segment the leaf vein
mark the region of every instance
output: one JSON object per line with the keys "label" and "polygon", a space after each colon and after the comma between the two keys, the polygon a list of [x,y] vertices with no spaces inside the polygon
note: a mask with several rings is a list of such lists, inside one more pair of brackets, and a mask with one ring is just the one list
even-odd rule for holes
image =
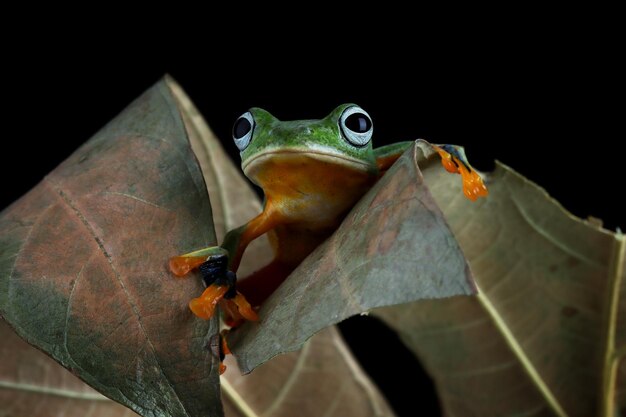
{"label": "leaf vein", "polygon": [[121,196],[138,201],[147,205],[160,209],[171,211],[170,209],[149,201],[133,195],[121,192],[116,192],[106,191],[108,192],[104,192],[104,194]]}
{"label": "leaf vein", "polygon": [[307,342],[300,352],[297,361],[286,382],[282,385],[281,389],[274,400],[266,410],[261,415],[261,417],[270,416],[277,410],[287,397],[288,394],[296,383],[308,356],[310,349],[311,343]]}
{"label": "leaf vein", "polygon": [[156,351],[141,320],[141,315],[137,306],[133,300],[120,275],[113,263],[111,256],[107,251],[102,241],[93,228],[87,219],[77,207],[73,203],[69,197],[62,189],[47,178],[56,190],[61,200],[71,209],[88,231],[95,241],[98,246],[101,253],[107,261],[116,279],[124,293],[129,304],[137,319],[138,326],[143,334],[159,370],[171,391],[173,392],[178,404],[185,413],[188,414],[175,389],[165,374],[157,356]]}
{"label": "leaf vein", "polygon": [[513,202],[515,207],[527,224],[539,235],[555,246],[571,256],[578,259],[582,260],[586,263],[603,269],[604,265],[594,259],[588,257],[581,253],[576,251],[566,244],[558,240],[542,229],[531,217],[516,199],[512,195],[511,199]]}
{"label": "leaf vein", "polygon": [[519,359],[528,375],[535,384],[539,392],[546,400],[549,405],[556,415],[563,417],[567,415],[558,401],[550,389],[528,357],[526,353],[496,308],[486,296],[477,283],[478,291],[477,298],[480,304],[491,318],[496,326],[511,349],[512,353]]}
{"label": "leaf vein", "polygon": [[29,392],[54,396],[72,399],[109,402],[110,400],[104,396],[98,393],[82,392],[56,388],[24,383],[11,382],[5,381],[0,381],[0,389],[12,390]]}

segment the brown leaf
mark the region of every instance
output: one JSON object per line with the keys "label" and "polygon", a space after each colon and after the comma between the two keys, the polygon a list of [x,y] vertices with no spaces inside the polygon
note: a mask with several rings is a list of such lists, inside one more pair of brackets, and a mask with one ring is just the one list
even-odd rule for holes
{"label": "brown leaf", "polygon": [[417,163],[433,151],[425,141],[418,141],[356,205],[336,232],[307,258],[270,297],[261,308],[259,323],[248,323],[232,334],[231,341],[241,369],[248,372],[278,354],[297,349],[312,335],[323,328],[351,316],[382,306],[403,303],[420,299],[438,298],[472,293],[474,289],[468,266],[443,216],[425,185]]}
{"label": "brown leaf", "polygon": [[227,360],[228,370],[222,377],[222,387],[226,417],[250,417],[255,416],[278,417],[298,416],[302,417],[315,416],[339,417],[356,416],[363,417],[372,416],[393,416],[392,412],[381,395],[362,370],[341,338],[335,327],[330,327],[320,332],[304,344],[300,351],[282,355],[261,366],[249,375],[240,375],[234,359]]}
{"label": "brown leaf", "polygon": [[[325,415],[356,416],[389,416],[393,415],[382,396],[357,363],[335,328],[330,328],[314,336],[301,351],[288,353],[275,358],[250,375],[241,375],[232,356],[227,357],[228,370],[222,377],[222,395],[227,416],[252,416],[261,415],[272,417],[297,415],[301,417]],[[170,82],[170,86],[183,111],[183,116],[193,149],[200,163],[211,199],[216,233],[221,239],[227,230],[240,226],[260,212],[261,206],[258,199],[242,175],[240,169],[236,168],[225,153],[219,142],[193,104],[178,85]],[[247,250],[239,271],[241,277],[263,266],[274,257],[267,238],[262,238],[255,241]]]}
{"label": "brown leaf", "polygon": [[177,280],[168,272],[166,260],[173,255],[215,243],[211,222],[211,212],[201,173],[189,146],[176,102],[165,82],[160,82],[142,96],[49,175],[43,182],[0,215],[0,313],[25,340],[41,349],[99,391],[145,416],[197,416],[220,415],[217,361],[206,345],[217,330],[217,322],[197,320],[189,311],[187,302],[203,290],[199,279]]}
{"label": "brown leaf", "polygon": [[422,359],[434,378],[447,415],[464,416],[548,415],[571,416],[601,416],[626,415],[626,367],[623,362],[626,351],[626,315],[625,240],[623,235],[612,233],[569,214],[542,189],[501,164],[488,178],[490,197],[472,205],[461,198],[458,184],[440,172],[434,161],[424,169],[425,178],[467,256],[479,288],[479,297],[461,297],[438,301],[427,301],[383,309],[375,312],[397,330],[407,344]]}
{"label": "brown leaf", "polygon": [[24,342],[4,321],[0,319],[0,358],[0,415],[8,417],[20,417],[44,415],[51,416],[82,417],[88,415],[92,417],[129,417],[137,415],[127,408],[105,397],[92,389],[43,353]]}

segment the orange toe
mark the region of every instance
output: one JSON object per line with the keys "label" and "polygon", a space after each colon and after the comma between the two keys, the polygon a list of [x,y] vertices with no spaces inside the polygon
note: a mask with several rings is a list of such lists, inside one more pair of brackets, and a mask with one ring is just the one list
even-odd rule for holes
{"label": "orange toe", "polygon": [[220,306],[224,314],[224,322],[230,327],[238,327],[246,321],[258,321],[259,319],[257,314],[250,304],[241,293],[237,292],[235,297],[228,299],[221,299]]}
{"label": "orange toe", "polygon": [[452,155],[438,146],[433,145],[434,149],[440,154],[442,164],[446,170],[451,173],[459,173],[459,169],[458,166],[453,159]]}
{"label": "orange toe", "polygon": [[202,319],[207,320],[211,318],[211,316],[207,310],[205,309],[204,304],[205,304],[202,298],[193,298],[189,303],[189,307],[191,311],[192,311],[194,315]]}
{"label": "orange toe", "polygon": [[250,304],[241,293],[237,292],[236,296],[231,300],[237,307],[240,314],[246,319],[252,321],[258,321],[259,317]]}
{"label": "orange toe", "polygon": [[179,277],[183,277],[192,270],[197,268],[206,261],[206,257],[181,256],[178,256],[170,258],[169,263],[169,267],[171,271],[175,276]]}
{"label": "orange toe", "polygon": [[217,303],[224,297],[228,289],[226,286],[210,285],[212,286],[207,287],[200,297],[192,299],[189,304],[189,307],[194,314],[198,317],[206,320],[213,317]]}
{"label": "orange toe", "polygon": [[232,328],[238,327],[245,322],[244,317],[240,314],[236,305],[231,300],[227,299],[222,299],[219,304],[221,309],[223,313],[223,318],[226,325]]}
{"label": "orange toe", "polygon": [[463,166],[459,167],[463,180],[463,191],[466,197],[472,201],[476,200],[480,197],[485,197],[488,195],[488,191],[481,178],[474,169],[470,172]]}

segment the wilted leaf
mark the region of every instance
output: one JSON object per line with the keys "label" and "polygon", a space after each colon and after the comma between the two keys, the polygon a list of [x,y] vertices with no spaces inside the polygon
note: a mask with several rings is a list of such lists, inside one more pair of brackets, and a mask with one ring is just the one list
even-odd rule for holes
{"label": "wilted leaf", "polygon": [[[161,82],[147,92],[62,164],[34,189],[0,215],[0,313],[25,340],[41,349],[99,391],[145,416],[197,416],[220,415],[217,360],[206,346],[211,336],[217,332],[216,321],[197,320],[188,310],[187,302],[203,290],[199,279],[175,280],[167,270],[167,259],[172,255],[215,243],[211,222],[211,212],[202,176],[188,143],[177,105],[165,83]],[[62,134],[51,131],[51,136],[62,138]]]}
{"label": "wilted leaf", "polygon": [[[261,416],[272,417],[296,415],[300,417],[315,416],[389,416],[393,414],[375,386],[364,373],[335,329],[331,328],[319,333],[306,343],[302,350],[277,357],[249,375],[241,375],[232,356],[227,357],[228,370],[222,377],[222,393],[226,416]],[[183,117],[193,149],[200,163],[211,199],[216,234],[220,240],[227,230],[240,226],[261,212],[261,206],[258,199],[242,175],[225,153],[218,141],[194,106],[179,86],[170,80],[170,86],[183,111]],[[239,271],[241,277],[246,277],[246,271],[253,271],[269,262],[273,256],[268,240],[264,238],[255,241],[247,250]]]}
{"label": "wilted leaf", "polygon": [[281,417],[297,416],[301,417],[328,416],[345,417],[390,416],[394,415],[378,391],[361,369],[334,327],[331,327],[320,332],[306,342],[300,351],[282,355],[259,367],[250,375],[240,375],[234,359],[227,360],[228,370],[222,377],[222,385],[225,413],[227,417],[250,417],[254,416]]}
{"label": "wilted leaf", "polygon": [[40,351],[24,342],[4,321],[0,320],[0,372],[0,416],[10,417],[45,416],[83,417],[88,415],[92,417],[129,417],[137,415],[127,408],[99,394]]}
{"label": "wilted leaf", "polygon": [[425,152],[431,152],[430,146],[419,140],[412,148],[408,150],[367,195],[362,198],[335,233],[300,265],[265,303],[260,312],[260,323],[249,323],[231,334],[231,343],[243,372],[249,372],[260,364],[281,353],[298,349],[311,335],[323,328],[351,316],[380,306],[398,304],[420,299],[438,298],[472,293],[474,289],[468,266],[443,216],[425,185],[417,164]]}
{"label": "wilted leaf", "polygon": [[423,302],[383,309],[375,312],[397,330],[405,341],[423,361],[436,381],[440,397],[447,415],[464,416],[519,416],[524,415],[599,416],[626,415],[626,367],[623,362],[626,351],[626,313],[625,236],[611,233],[591,223],[579,220],[565,211],[539,187],[501,164],[489,177],[490,197],[471,205],[461,198],[457,184],[432,165],[424,169],[425,178],[466,254],[479,288],[479,297],[460,297],[447,300]]}

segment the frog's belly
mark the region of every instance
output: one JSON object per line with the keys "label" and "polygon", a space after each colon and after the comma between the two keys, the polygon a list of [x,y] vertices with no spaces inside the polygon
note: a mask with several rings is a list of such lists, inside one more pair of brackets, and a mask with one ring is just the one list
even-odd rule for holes
{"label": "frog's belly", "polygon": [[278,259],[287,264],[297,264],[303,259],[336,229],[347,213],[362,196],[369,190],[376,180],[376,175],[366,169],[339,163],[328,158],[319,158],[308,155],[287,154],[274,156],[265,160],[262,165],[250,170],[251,179],[263,188],[266,198],[266,204],[271,205],[273,214],[279,218],[278,225],[271,235]]}

